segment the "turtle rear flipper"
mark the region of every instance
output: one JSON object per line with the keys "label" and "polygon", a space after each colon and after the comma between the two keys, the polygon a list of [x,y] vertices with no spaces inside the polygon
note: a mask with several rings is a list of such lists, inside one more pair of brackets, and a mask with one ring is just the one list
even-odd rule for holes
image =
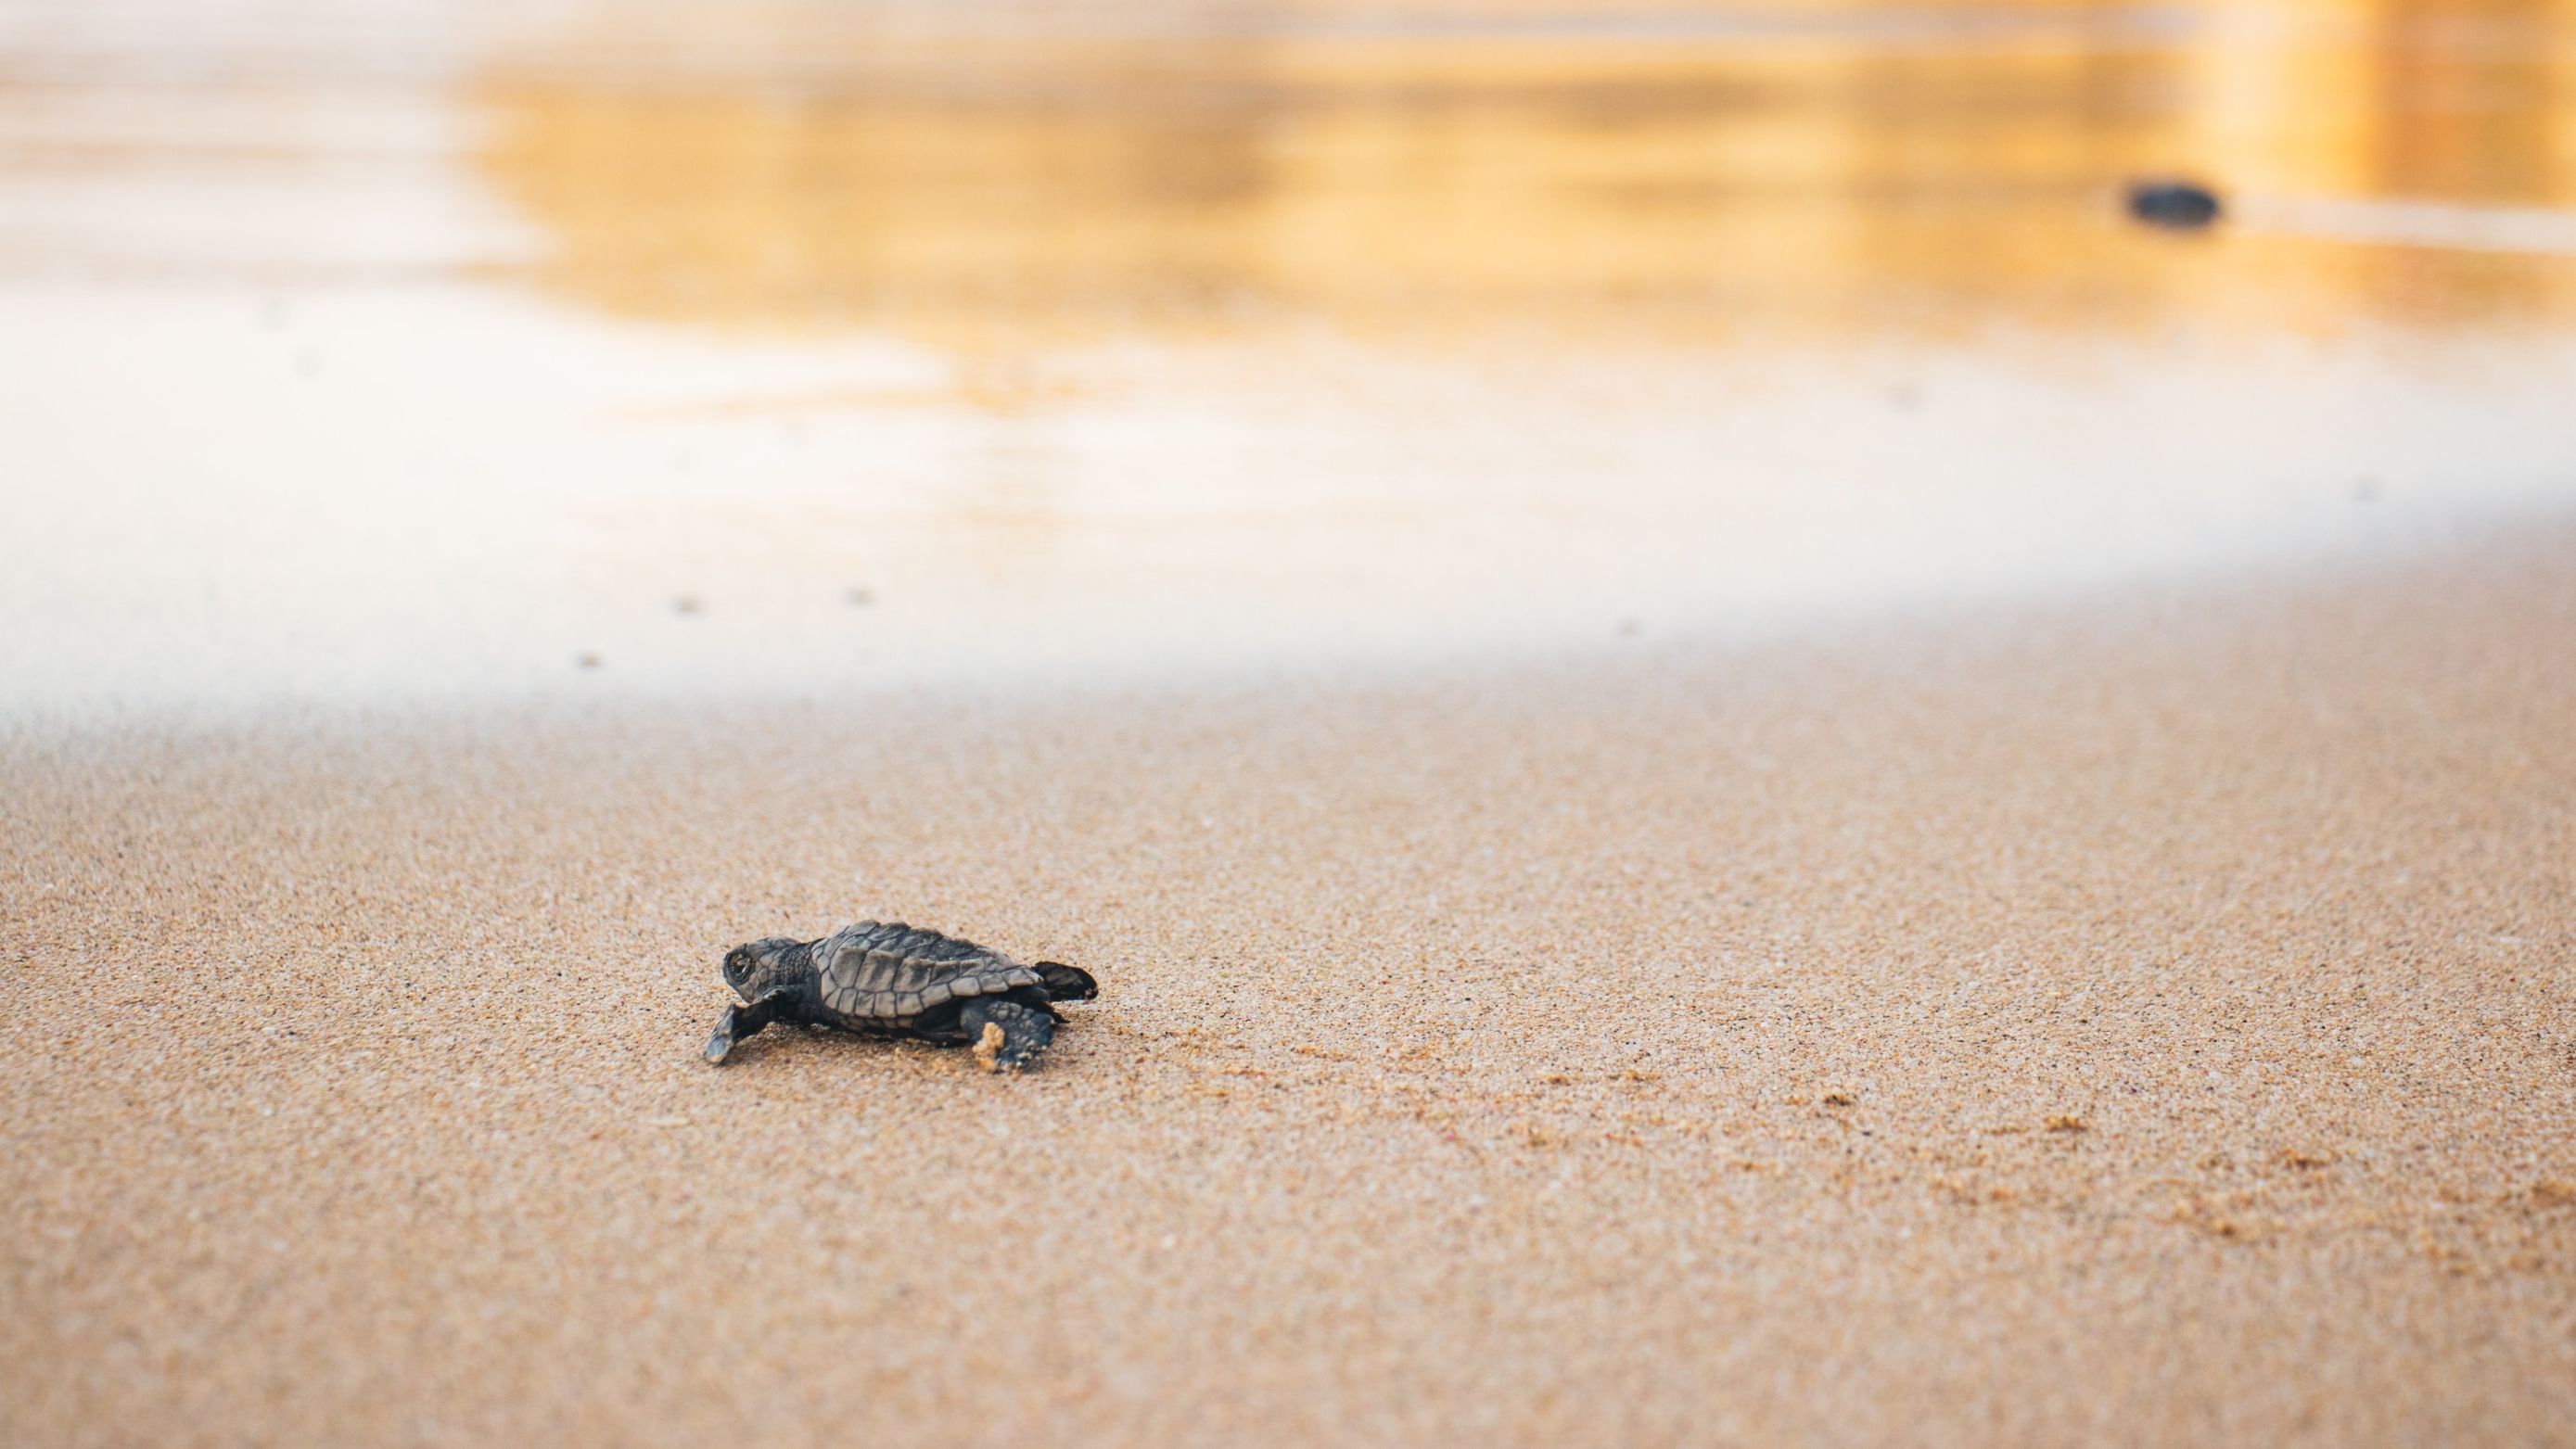
{"label": "turtle rear flipper", "polygon": [[1049,997],[1055,1000],[1092,1000],[1098,995],[1096,980],[1087,971],[1060,963],[1043,961],[1032,964],[1031,969],[1038,974]]}
{"label": "turtle rear flipper", "polygon": [[1019,1071],[1033,1068],[1053,1039],[1056,1017],[1042,1003],[1033,1005],[1006,996],[969,1001],[960,1012],[959,1025],[988,1071]]}

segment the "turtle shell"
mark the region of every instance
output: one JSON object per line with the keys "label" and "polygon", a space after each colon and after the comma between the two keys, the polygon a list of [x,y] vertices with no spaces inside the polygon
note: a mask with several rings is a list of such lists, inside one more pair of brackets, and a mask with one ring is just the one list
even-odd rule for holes
{"label": "turtle shell", "polygon": [[843,1017],[897,1024],[956,999],[1002,994],[1018,987],[1043,985],[1036,971],[996,951],[926,929],[869,921],[848,926],[812,945],[822,1005]]}

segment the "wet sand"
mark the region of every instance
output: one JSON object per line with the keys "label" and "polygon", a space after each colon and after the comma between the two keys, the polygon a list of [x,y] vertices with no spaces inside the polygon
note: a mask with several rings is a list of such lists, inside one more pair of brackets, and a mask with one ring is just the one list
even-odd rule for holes
{"label": "wet sand", "polygon": [[[2395,562],[1736,642],[1640,637],[1614,652],[1424,678],[1049,698],[946,695],[283,718],[236,728],[15,729],[0,756],[0,893],[16,1029],[0,1037],[0,1440],[44,1444],[316,1442],[1205,1443],[2569,1443],[2576,1411],[2576,527],[2564,520]],[[1037,1077],[990,1079],[963,1054],[778,1031],[704,1067],[723,944],[893,915],[1092,968],[1106,985]]]}

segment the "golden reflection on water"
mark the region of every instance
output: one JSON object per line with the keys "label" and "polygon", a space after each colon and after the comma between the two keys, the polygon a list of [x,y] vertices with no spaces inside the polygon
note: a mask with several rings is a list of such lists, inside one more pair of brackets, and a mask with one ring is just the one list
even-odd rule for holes
{"label": "golden reflection on water", "polygon": [[2385,198],[2531,208],[2576,202],[2576,0],[2357,0],[2260,10],[2055,4],[1991,13],[2068,24],[1908,30],[1877,22],[1931,11],[1835,9],[1827,21],[1767,29],[1692,11],[1670,26],[1581,24],[1263,25],[1271,11],[1231,12],[1228,27],[1013,37],[998,27],[941,36],[848,24],[849,11],[764,11],[757,27],[706,20],[730,48],[694,45],[684,24],[658,45],[576,29],[491,71],[480,91],[493,122],[489,176],[555,239],[549,285],[616,314],[725,326],[889,326],[955,341],[1192,332],[1314,320],[1357,332],[1594,328],[1688,340],[1782,333],[1939,333],[2001,325],[2122,329],[2193,317],[2317,331],[2367,321],[2476,326],[2563,318],[2576,300],[2576,258],[2349,243],[2239,228],[2208,239],[2146,234],[2121,222],[2113,199],[2121,179],[2148,170],[2207,175],[2238,197]]}

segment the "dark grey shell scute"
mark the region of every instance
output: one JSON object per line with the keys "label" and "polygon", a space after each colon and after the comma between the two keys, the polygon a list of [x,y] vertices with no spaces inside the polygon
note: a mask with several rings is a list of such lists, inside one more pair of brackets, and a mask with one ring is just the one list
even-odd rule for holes
{"label": "dark grey shell scute", "polygon": [[815,943],[812,952],[824,1007],[854,1021],[901,1022],[959,998],[1001,994],[1016,988],[1043,984],[1036,972],[998,952],[930,930],[909,927],[903,923],[860,922]]}

